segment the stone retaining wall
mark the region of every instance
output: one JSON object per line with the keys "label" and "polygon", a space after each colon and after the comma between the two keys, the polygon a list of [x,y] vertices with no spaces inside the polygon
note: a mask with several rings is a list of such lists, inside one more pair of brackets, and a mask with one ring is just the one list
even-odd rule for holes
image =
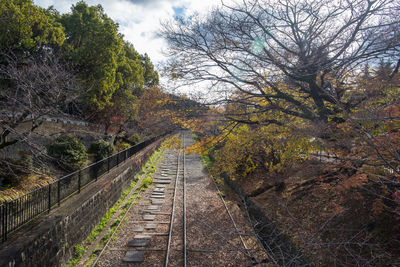
{"label": "stone retaining wall", "polygon": [[71,259],[74,246],[82,242],[91,232],[105,214],[116,202],[120,197],[123,191],[128,187],[135,175],[153,152],[159,147],[161,140],[150,145],[133,157],[103,176],[96,182],[89,185],[82,191],[61,204],[61,207],[54,209],[48,214],[40,216],[15,234],[10,236],[8,241],[0,245],[0,266],[39,266],[37,267],[64,266]]}

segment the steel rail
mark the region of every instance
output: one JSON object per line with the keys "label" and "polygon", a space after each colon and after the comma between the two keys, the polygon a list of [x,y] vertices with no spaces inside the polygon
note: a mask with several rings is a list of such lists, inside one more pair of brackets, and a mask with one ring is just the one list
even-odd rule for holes
{"label": "steel rail", "polygon": [[241,194],[240,197],[244,205],[244,208],[246,212],[247,219],[250,224],[255,237],[256,237],[258,243],[261,248],[268,257],[269,260],[273,262],[276,266],[278,266],[278,262],[274,259],[262,243],[261,238],[257,232],[254,225],[253,220],[252,221],[247,205],[246,200]]}
{"label": "steel rail", "polygon": [[171,243],[172,237],[173,223],[175,212],[175,207],[176,195],[178,183],[179,176],[180,164],[179,164],[181,152],[181,148],[179,148],[179,151],[177,159],[177,168],[175,184],[173,200],[172,207],[172,211],[171,215],[169,231],[167,247],[166,251],[165,260],[164,266],[167,267],[169,262],[169,256]]}
{"label": "steel rail", "polygon": [[109,238],[108,240],[99,254],[92,266],[95,267],[99,260],[101,256],[112,239],[114,235],[117,231],[120,225],[121,225],[125,218],[128,213],[138,197],[142,191],[144,187],[143,185],[138,189],[140,189],[138,193],[137,193],[135,197],[130,204],[128,210],[127,210],[117,226],[114,230],[112,234]]}
{"label": "steel rail", "polygon": [[183,180],[183,240],[183,246],[184,258],[184,262],[183,266],[186,267],[187,263],[187,238],[186,233],[187,235],[186,228],[186,180],[185,176],[186,176],[185,170],[186,172],[185,165],[185,132],[183,135]]}
{"label": "steel rail", "polygon": [[[144,187],[144,185],[142,185],[138,188],[132,188],[133,192],[139,189],[135,197],[130,204],[127,210],[120,221],[116,228],[114,230],[112,234],[109,238],[104,246],[98,255],[95,261],[92,266],[95,267],[97,264],[100,258],[106,249],[108,245],[117,231],[119,227],[122,223],[129,212],[131,208],[142,191]],[[145,178],[152,166],[157,163],[163,153],[164,149],[162,152],[161,150],[158,156],[146,170],[144,174],[143,173],[142,178]],[[123,207],[122,202],[120,208],[122,208]],[[138,182],[142,180],[140,179],[139,178]],[[128,203],[129,199],[127,199]],[[115,218],[118,219],[118,218],[119,217]]]}
{"label": "steel rail", "polygon": [[245,243],[232,216],[227,206],[225,201],[222,196],[222,192],[219,189],[216,183],[212,177],[209,178],[212,180],[212,181],[218,192],[218,194],[220,198],[223,203],[226,210],[235,229],[240,239],[242,244],[245,249],[247,256],[251,259],[253,263],[255,262],[255,258],[250,254],[249,249]]}

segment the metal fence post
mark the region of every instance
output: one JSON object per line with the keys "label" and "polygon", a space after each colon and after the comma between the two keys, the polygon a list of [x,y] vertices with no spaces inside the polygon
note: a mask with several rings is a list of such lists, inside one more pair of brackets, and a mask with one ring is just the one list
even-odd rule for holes
{"label": "metal fence post", "polygon": [[[19,198],[10,202],[6,202],[0,205],[0,242],[7,240],[8,233],[22,225],[28,220],[37,217],[42,212],[46,211],[46,197],[45,193],[46,189],[45,186],[48,186],[47,192],[48,194],[47,198],[48,202],[47,208],[49,213],[52,207],[52,186],[53,182],[46,185],[28,194],[22,198]],[[118,166],[153,141],[155,138],[151,139],[133,146],[122,152],[117,153],[107,158],[107,172],[109,172],[111,168]],[[86,179],[93,180],[93,173],[97,182],[99,175],[104,173],[105,165],[104,160],[94,164],[87,169],[87,175]],[[57,192],[54,192],[56,199],[53,199],[58,205],[59,207],[62,199],[61,192],[61,181],[60,178],[57,182]],[[78,193],[80,193],[82,185],[82,174],[80,169],[78,172]],[[63,178],[70,178],[70,176],[68,175]],[[114,157],[117,157],[116,162]]]}
{"label": "metal fence post", "polygon": [[81,170],[79,170],[78,175],[78,193],[80,193],[81,189]]}
{"label": "metal fence post", "polygon": [[4,204],[2,205],[0,205],[1,217],[1,232],[2,240],[3,242],[4,232]]}
{"label": "metal fence post", "polygon": [[1,216],[2,222],[2,241],[5,241],[5,237],[6,233],[5,228],[5,213],[6,203],[1,206],[2,207],[1,211],[2,211],[1,215],[2,217]]}
{"label": "metal fence post", "polygon": [[58,180],[57,183],[57,198],[58,206],[60,206],[60,180]]}
{"label": "metal fence post", "polygon": [[51,207],[51,184],[49,184],[48,187],[49,187],[48,192],[48,210],[50,213]]}
{"label": "metal fence post", "polygon": [[98,163],[93,166],[94,167],[95,175],[95,181],[97,181],[99,176],[99,164]]}
{"label": "metal fence post", "polygon": [[8,217],[8,208],[9,204],[7,201],[4,207],[5,211],[4,209],[4,216],[3,229],[4,233],[3,236],[3,240],[6,241],[7,239]]}

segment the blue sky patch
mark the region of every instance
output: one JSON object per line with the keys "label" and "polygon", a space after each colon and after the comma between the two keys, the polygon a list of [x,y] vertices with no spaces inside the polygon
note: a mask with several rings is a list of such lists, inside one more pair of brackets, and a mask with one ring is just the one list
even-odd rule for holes
{"label": "blue sky patch", "polygon": [[185,13],[186,9],[186,8],[182,6],[180,7],[172,7],[174,12],[174,18],[181,17],[183,17]]}

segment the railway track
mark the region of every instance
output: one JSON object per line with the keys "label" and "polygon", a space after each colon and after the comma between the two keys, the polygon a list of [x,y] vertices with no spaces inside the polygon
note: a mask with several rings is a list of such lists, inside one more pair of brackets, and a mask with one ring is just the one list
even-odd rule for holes
{"label": "railway track", "polygon": [[[180,136],[183,141],[180,148],[167,151],[154,177],[153,185],[147,190],[142,193],[140,203],[127,212],[126,220],[115,240],[108,243],[99,254],[98,258],[93,266],[245,266],[257,266],[257,259],[251,254],[260,250],[246,244],[246,238],[255,234],[245,233],[239,228],[222,197],[216,184],[214,190],[212,183],[208,180],[207,190],[213,190],[213,196],[214,206],[218,206],[218,214],[214,216],[216,220],[204,213],[204,208],[198,207],[199,203],[204,206],[208,203],[199,202],[192,196],[197,183],[196,177],[191,170],[186,169],[186,156],[183,150],[192,140],[189,132],[183,132]],[[214,260],[221,255],[220,262]]]}

